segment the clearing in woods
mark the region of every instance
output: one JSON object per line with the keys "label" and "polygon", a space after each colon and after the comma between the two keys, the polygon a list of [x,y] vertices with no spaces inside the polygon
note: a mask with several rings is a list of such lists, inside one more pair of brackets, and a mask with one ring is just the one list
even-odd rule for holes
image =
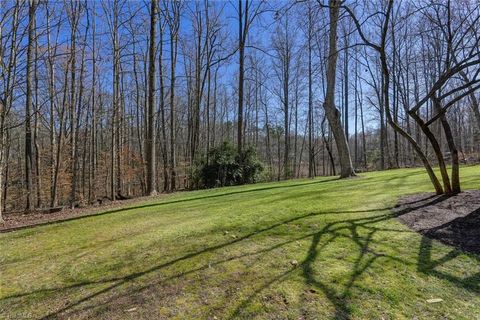
{"label": "clearing in woods", "polygon": [[[110,213],[0,234],[0,313],[2,318],[11,319],[35,318],[182,319],[284,318],[295,319],[331,318],[348,319],[441,319],[480,319],[480,259],[478,255],[465,253],[415,232],[400,222],[396,215],[406,214],[408,210],[393,210],[399,198],[407,194],[431,191],[430,183],[423,169],[402,169],[364,174],[360,178],[341,181],[334,178],[287,181],[173,194]],[[480,167],[462,167],[463,189],[480,189]]]}

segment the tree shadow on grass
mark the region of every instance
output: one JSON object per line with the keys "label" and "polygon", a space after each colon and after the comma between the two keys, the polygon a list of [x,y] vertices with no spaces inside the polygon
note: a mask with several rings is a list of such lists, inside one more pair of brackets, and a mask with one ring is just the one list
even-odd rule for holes
{"label": "tree shadow on grass", "polygon": [[[480,236],[479,232],[480,212],[480,207],[463,216],[461,216],[443,224],[433,227],[417,230],[422,236],[419,249],[417,261],[417,270],[421,273],[451,282],[456,286],[476,293],[480,293],[480,271],[464,278],[448,272],[444,266],[449,262],[466,253],[475,261],[480,263]],[[433,246],[433,239],[440,241],[452,249],[438,258],[433,257],[438,255]],[[450,197],[445,195],[437,198],[433,201],[428,202],[421,206],[422,208],[431,206],[440,203]],[[408,208],[402,210],[404,214],[417,210],[419,207]],[[419,216],[414,216],[414,221],[424,219],[421,210]],[[438,250],[439,253],[445,250]],[[420,202],[424,200],[420,199]]]}
{"label": "tree shadow on grass", "polygon": [[[480,271],[474,274],[464,278],[449,273],[441,269],[440,267],[450,261],[458,257],[462,252],[461,250],[453,249],[442,257],[436,259],[432,258],[433,245],[432,244],[433,240],[430,238],[424,235],[421,240],[420,248],[418,258],[417,270],[427,275],[436,277],[440,279],[446,280],[461,288],[480,294]],[[480,259],[476,255],[470,255],[476,260],[480,263]]]}
{"label": "tree shadow on grass", "polygon": [[[340,211],[338,212],[315,212],[292,218],[276,223],[264,228],[257,230],[233,240],[223,243],[208,247],[202,250],[190,253],[180,257],[142,271],[129,274],[124,276],[98,280],[99,281],[81,281],[65,287],[50,288],[42,289],[26,293],[8,296],[0,300],[19,298],[37,294],[52,293],[56,293],[72,289],[76,289],[93,285],[109,284],[108,286],[100,290],[90,294],[55,311],[43,317],[44,319],[55,318],[64,313],[81,304],[94,299],[99,296],[107,293],[121,286],[137,279],[143,276],[163,269],[185,260],[187,260],[199,255],[217,250],[237,243],[273,229],[296,221],[323,214],[332,214],[351,213],[351,211]],[[280,244],[253,254],[263,253],[273,250],[287,244],[314,235],[312,233]],[[247,256],[252,254],[247,254],[217,262],[222,263]],[[181,276],[204,269],[206,266],[197,269],[182,273],[176,276]],[[382,211],[389,208],[380,208]]]}
{"label": "tree shadow on grass", "polygon": [[[131,279],[153,271],[187,259],[234,244],[268,231],[303,219],[320,215],[359,213],[364,213],[389,210],[393,207],[387,207],[385,208],[371,209],[367,210],[347,211],[333,211],[309,213],[282,221],[274,224],[268,227],[259,229],[248,234],[224,243],[209,247],[197,252],[191,253],[166,263],[157,266],[142,272],[136,273],[129,276]],[[111,282],[127,278],[125,277],[121,277],[119,278],[112,278],[100,281],[80,282],[71,286],[47,289],[42,289],[37,291],[21,294],[8,296],[1,299],[2,300],[24,296],[47,291],[52,291],[83,286],[91,284],[98,284]],[[306,238],[304,237],[300,237],[293,240],[282,243],[283,245]],[[116,240],[114,239],[109,239],[104,242],[110,245]],[[84,245],[78,249],[88,248],[88,245]],[[124,236],[135,236],[135,234],[127,234]],[[65,254],[72,254],[75,252],[71,251]],[[314,234],[312,233],[305,236],[308,237]],[[276,246],[271,248],[276,248]]]}
{"label": "tree shadow on grass", "polygon": [[[348,302],[349,293],[358,278],[378,259],[387,259],[404,262],[399,258],[376,251],[369,246],[375,233],[386,230],[371,225],[391,218],[390,214],[380,216],[335,222],[328,224],[319,232],[314,235],[307,253],[306,257],[301,264],[302,270],[302,274],[306,283],[316,289],[320,290],[335,308],[334,319],[350,319],[350,310]],[[357,254],[347,281],[342,290],[340,290],[319,277],[315,275],[314,264],[325,247],[340,237],[347,238],[354,242],[358,249]],[[359,235],[359,229],[366,229],[367,235],[363,237]],[[322,239],[328,235],[327,239],[322,244]],[[347,234],[340,233],[341,230],[348,231]]]}
{"label": "tree shadow on grass", "polygon": [[[392,260],[401,263],[406,263],[402,259],[388,254],[376,251],[370,247],[374,234],[380,231],[393,232],[405,232],[402,230],[395,230],[376,227],[375,224],[407,213],[411,210],[417,209],[437,203],[445,199],[432,196],[419,201],[412,201],[408,204],[415,204],[435,197],[435,199],[404,210],[397,210],[391,213],[369,217],[351,219],[332,222],[327,224],[318,232],[312,234],[312,240],[305,259],[300,263],[301,271],[306,283],[310,286],[321,291],[333,306],[335,310],[332,318],[339,319],[351,319],[351,313],[348,301],[350,292],[358,278],[376,261],[380,259]],[[341,290],[315,275],[315,270],[314,265],[324,248],[340,237],[347,238],[354,242],[358,249],[357,257],[354,261],[352,269],[348,276],[348,280]],[[293,270],[289,270],[281,275],[272,279],[258,289],[238,306],[232,314],[230,319],[237,318],[241,313],[256,297],[261,292],[271,286],[276,282],[282,281]],[[359,229],[363,229],[367,232],[366,236],[359,236]],[[339,231],[348,231],[346,235]],[[397,209],[395,207],[383,209]],[[322,242],[325,237],[327,239]]]}
{"label": "tree shadow on grass", "polygon": [[88,295],[83,298],[71,303],[64,307],[43,317],[42,319],[46,319],[55,318],[72,308],[90,300],[98,296],[111,291],[116,288],[129,282],[151,273],[156,272],[180,262],[193,258],[200,255],[226,247],[250,238],[278,227],[287,224],[310,217],[323,214],[332,214],[332,212],[318,212],[307,214],[276,223],[270,226],[255,231],[227,242],[208,247],[202,250],[190,253],[180,257],[142,271],[129,274],[125,276],[117,277],[95,281],[85,281],[73,284],[66,287],[43,289],[27,293],[8,296],[0,300],[3,300],[28,296],[34,294],[60,291],[93,285],[112,283],[111,285],[94,293]]}
{"label": "tree shadow on grass", "polygon": [[[330,223],[319,232],[314,232],[282,242],[270,247],[250,253],[245,253],[203,265],[203,266],[165,278],[122,294],[118,294],[106,301],[85,306],[79,310],[71,310],[77,306],[106,293],[118,287],[154,271],[158,271],[177,262],[211,251],[221,248],[246,239],[258,234],[295,221],[321,214],[322,213],[312,213],[278,223],[222,245],[214,246],[155,267],[142,272],[132,274],[124,277],[109,279],[113,284],[59,310],[44,317],[43,319],[55,318],[60,315],[69,315],[99,307],[126,296],[133,296],[139,292],[162,283],[224,263],[238,259],[267,253],[297,241],[309,238],[313,238],[307,257],[300,265],[306,278],[306,282],[322,290],[334,305],[340,318],[346,319],[347,305],[342,301],[355,281],[373,262],[377,257],[389,257],[382,254],[376,254],[367,246],[373,234],[383,229],[368,225],[387,220],[391,218],[390,213],[367,218],[349,219]],[[360,245],[360,257],[355,264],[355,269],[344,293],[340,294],[331,289],[320,281],[316,280],[309,270],[316,259],[319,251],[339,237],[349,237],[338,231],[355,229],[361,226],[371,230],[370,235],[366,241],[362,242],[356,231],[352,233],[354,241]],[[258,288],[245,300],[240,303],[230,318],[235,318],[239,316],[242,309],[249,305],[255,297],[267,288],[288,278],[291,274],[300,269],[292,268],[274,277]],[[362,257],[368,253],[374,253],[376,257],[361,265]],[[325,243],[318,247],[320,240],[324,234],[330,234],[329,238]],[[389,258],[396,259],[394,256]]]}
{"label": "tree shadow on grass", "polygon": [[30,225],[20,226],[2,230],[0,232],[5,233],[24,229],[28,229],[41,226],[54,225],[72,221],[84,219],[106,215],[133,210],[149,208],[181,203],[185,203],[200,200],[204,200],[218,198],[240,194],[262,191],[300,187],[331,182],[339,180],[339,178],[335,177],[330,179],[318,180],[308,182],[284,185],[275,185],[262,187],[216,194],[189,198],[166,201],[135,206],[129,206],[92,214],[88,214],[81,216],[77,216],[54,221],[43,222]]}
{"label": "tree shadow on grass", "polygon": [[[108,285],[104,288],[86,295],[82,298],[68,304],[43,317],[44,320],[72,314],[101,306],[100,297],[112,292],[115,296],[108,299],[106,303],[121,296],[131,296],[149,287],[160,284],[171,279],[182,277],[189,274],[203,270],[212,266],[254,255],[264,254],[293,242],[309,238],[312,240],[305,259],[299,264],[299,268],[292,268],[272,279],[257,289],[248,298],[241,302],[232,314],[232,318],[238,316],[243,309],[251,303],[256,296],[266,288],[286,278],[293,272],[299,270],[305,279],[306,283],[322,291],[335,308],[335,316],[341,319],[348,319],[350,315],[348,296],[357,279],[378,259],[388,259],[402,262],[399,258],[375,251],[370,246],[374,234],[379,231],[397,232],[409,232],[404,230],[383,229],[374,224],[390,219],[402,212],[388,213],[373,216],[342,220],[337,221],[326,224],[321,230],[300,236],[264,249],[249,253],[245,253],[210,263],[201,266],[142,286],[124,293],[117,293],[113,291],[122,286],[132,284],[141,277],[157,272],[186,260],[227,247],[278,227],[311,217],[326,214],[332,214],[385,211],[393,208],[380,208],[371,210],[326,212],[318,212],[306,214],[275,223],[267,227],[256,230],[238,238],[230,241],[214,245],[198,251],[192,252],[177,258],[138,272],[131,273],[127,275],[94,281],[81,281],[65,287],[41,289],[36,291],[6,297],[2,300],[18,298],[36,294],[66,292],[70,289],[75,289],[92,285]],[[358,254],[347,282],[341,291],[315,276],[313,264],[318,258],[323,248],[342,236],[354,242],[358,248]],[[368,233],[365,237],[360,236],[359,227]],[[78,307],[87,304],[82,309]]]}

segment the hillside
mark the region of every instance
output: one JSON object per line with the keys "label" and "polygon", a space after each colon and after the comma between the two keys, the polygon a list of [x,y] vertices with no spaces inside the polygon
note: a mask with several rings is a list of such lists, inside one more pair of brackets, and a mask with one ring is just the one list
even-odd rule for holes
{"label": "hillside", "polygon": [[[362,174],[360,178],[345,180],[326,178],[269,183],[173,194],[132,207],[65,222],[0,234],[0,314],[7,319],[33,318],[184,319],[286,319],[323,319],[336,317],[340,319],[473,319],[480,318],[480,257],[466,254],[410,230],[396,219],[391,211],[400,197],[407,194],[432,191],[424,169],[403,169]],[[462,168],[463,188],[480,189],[480,170],[479,166]]]}

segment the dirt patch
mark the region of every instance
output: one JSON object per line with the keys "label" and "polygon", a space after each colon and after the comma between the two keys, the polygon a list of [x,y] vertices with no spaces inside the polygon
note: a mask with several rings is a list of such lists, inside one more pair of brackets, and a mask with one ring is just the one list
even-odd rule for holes
{"label": "dirt patch", "polygon": [[394,211],[400,221],[412,229],[430,238],[437,239],[444,243],[455,247],[463,251],[478,254],[480,254],[480,190],[470,190],[451,197],[445,196],[437,196],[433,194],[418,194],[405,197],[400,200]]}
{"label": "dirt patch", "polygon": [[149,200],[158,199],[166,195],[164,193],[156,196],[139,197],[126,200],[111,202],[112,201],[104,202],[104,204],[82,208],[69,209],[65,208],[61,210],[52,212],[39,211],[28,213],[17,212],[13,213],[7,213],[3,215],[4,223],[0,225],[0,232],[7,232],[25,228],[57,222],[71,220],[83,217],[95,215],[111,211],[130,207],[138,203],[143,203]]}

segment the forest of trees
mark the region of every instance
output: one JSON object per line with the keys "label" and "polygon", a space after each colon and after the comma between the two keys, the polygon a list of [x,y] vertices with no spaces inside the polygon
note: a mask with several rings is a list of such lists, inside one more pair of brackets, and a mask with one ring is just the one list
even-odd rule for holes
{"label": "forest of trees", "polygon": [[94,204],[107,199],[114,200],[196,187],[191,180],[192,170],[202,161],[209,163],[209,151],[227,141],[233,143],[239,153],[251,146],[265,166],[261,179],[275,180],[326,175],[354,176],[356,172],[418,166],[424,166],[437,194],[460,192],[459,164],[478,162],[480,154],[480,3],[476,0],[409,1],[377,0],[257,1],[85,0],[2,0],[0,6],[0,212],[27,211],[64,206],[74,207]]}

